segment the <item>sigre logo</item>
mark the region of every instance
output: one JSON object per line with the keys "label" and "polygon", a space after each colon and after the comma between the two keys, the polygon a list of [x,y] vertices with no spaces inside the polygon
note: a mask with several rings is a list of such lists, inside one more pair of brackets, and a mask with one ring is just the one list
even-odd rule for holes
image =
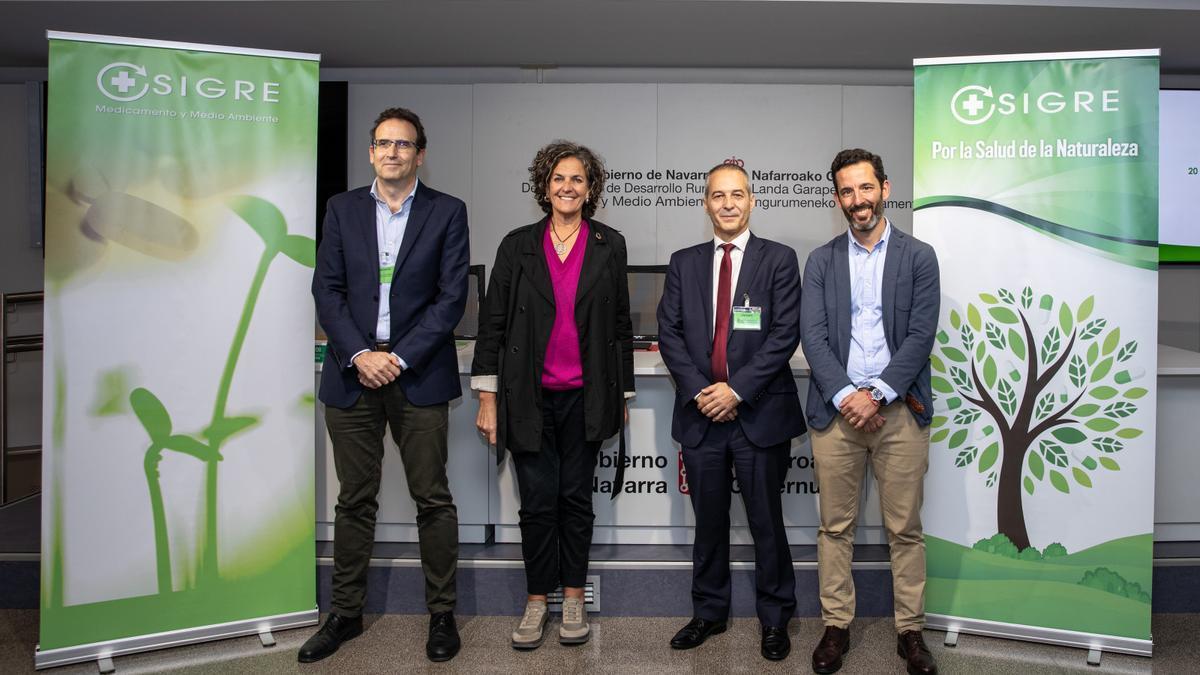
{"label": "sigre logo", "polygon": [[126,102],[137,100],[146,94],[149,89],[149,83],[146,78],[147,72],[144,67],[125,62],[115,62],[107,65],[98,72],[96,81],[98,87],[103,94],[109,98],[117,101]]}
{"label": "sigre logo", "polygon": [[[968,85],[958,90],[951,101],[951,111],[954,117],[964,124],[973,125],[980,124],[988,120],[995,110],[995,105],[991,103],[985,103],[986,99],[992,99],[992,90],[978,85]],[[987,112],[981,113],[986,106]]]}
{"label": "sigre logo", "polygon": [[96,77],[96,84],[101,93],[113,100],[123,102],[135,101],[147,95],[187,97],[192,94],[208,99],[218,99],[232,96],[233,100],[258,101],[278,104],[280,83],[276,82],[256,82],[238,79],[229,83],[219,78],[207,77],[191,80],[188,75],[175,76],[167,73],[149,75],[146,67],[126,62],[113,62],[101,68]]}
{"label": "sigre logo", "polygon": [[965,125],[977,125],[988,121],[995,114],[1006,116],[1017,114],[1026,115],[1036,113],[1052,115],[1068,110],[1076,113],[1115,112],[1119,110],[1119,90],[1077,90],[1070,92],[1047,91],[1036,95],[1030,92],[1003,92],[996,94],[990,86],[972,84],[961,87],[950,100],[950,110],[955,119]]}

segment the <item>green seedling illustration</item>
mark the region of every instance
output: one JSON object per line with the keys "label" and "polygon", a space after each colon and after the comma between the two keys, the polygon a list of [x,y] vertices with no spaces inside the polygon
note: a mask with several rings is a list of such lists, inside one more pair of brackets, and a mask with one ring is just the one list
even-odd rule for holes
{"label": "green seedling illustration", "polygon": [[1092,318],[1095,302],[1093,295],[1075,306],[1025,287],[1018,296],[1006,289],[978,294],[978,302],[967,303],[964,314],[955,308],[949,312],[949,329],[940,329],[931,359],[935,405],[931,441],[936,448],[950,450],[957,468],[974,467],[990,487],[997,487],[997,528],[1020,552],[1030,547],[1023,500],[1047,484],[1062,493],[1091,488],[1103,472],[1121,470],[1115,456],[1144,431],[1132,425],[1139,410],[1137,401],[1150,392],[1136,383],[1146,372],[1131,361],[1139,349],[1136,340],[1122,343],[1121,330],[1102,318]]}
{"label": "green seedling illustration", "polygon": [[[173,450],[205,462],[205,504],[203,536],[196,563],[198,584],[217,579],[217,533],[216,510],[219,449],[229,438],[252,427],[260,419],[255,416],[226,416],[226,402],[239,356],[264,280],[272,262],[280,253],[309,268],[315,266],[315,243],[311,238],[289,234],[283,214],[271,203],[249,195],[227,199],[227,205],[258,234],[265,244],[223,369],[210,424],[197,434],[173,434],[165,406],[147,389],[135,389],[128,396],[129,403],[151,440],[144,459],[155,532],[156,564],[159,593],[172,590],[166,519],[158,469],[164,451]],[[65,186],[48,191],[48,223],[62,223],[66,229],[53,235],[57,249],[66,251],[64,262],[47,268],[48,287],[55,295],[74,277],[101,258],[112,243],[160,260],[177,261],[192,255],[200,242],[196,225],[174,211],[123,191],[121,180],[115,181],[93,165],[80,166]],[[50,513],[51,549],[43,585],[50,591],[42,595],[48,608],[64,606],[62,462],[56,462],[50,479],[55,489]],[[54,355],[54,401],[52,440],[55,447],[62,448],[66,438],[66,361],[60,344]],[[101,401],[93,412],[106,416],[126,412],[124,374],[114,371],[106,374],[99,385]],[[49,317],[61,335],[62,321],[56,305]],[[122,393],[113,392],[114,387],[123,387]]]}
{"label": "green seedling illustration", "polygon": [[266,275],[277,256],[281,253],[295,262],[310,268],[315,266],[315,245],[313,239],[300,235],[288,234],[285,220],[278,208],[263,199],[241,195],[228,201],[229,207],[257,233],[265,245],[248,291],[219,382],[210,423],[202,430],[191,434],[174,432],[170,415],[160,399],[146,388],[136,388],[129,396],[130,405],[151,441],[145,453],[144,462],[154,528],[158,593],[169,593],[172,589],[170,549],[159,471],[164,451],[171,450],[197,459],[205,464],[204,524],[202,544],[196,553],[197,587],[218,580],[217,491],[221,447],[232,437],[253,427],[261,418],[253,415],[228,416],[226,408],[228,397],[238,362]]}

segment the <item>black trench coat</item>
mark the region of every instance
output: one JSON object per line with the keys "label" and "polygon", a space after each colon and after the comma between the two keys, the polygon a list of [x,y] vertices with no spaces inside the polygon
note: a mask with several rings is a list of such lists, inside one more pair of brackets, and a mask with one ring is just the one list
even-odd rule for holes
{"label": "black trench coat", "polygon": [[[554,296],[542,241],[549,220],[545,218],[536,223],[512,230],[500,243],[480,316],[480,327],[471,371],[472,377],[498,375],[497,449],[500,458],[506,450],[516,453],[540,451],[543,422],[541,381],[546,351],[556,313]],[[589,220],[589,232],[576,296],[575,313],[582,362],[585,432],[589,442],[610,438],[622,428],[625,392],[634,392],[632,336],[626,268],[627,254],[625,242],[620,233],[598,221]]]}

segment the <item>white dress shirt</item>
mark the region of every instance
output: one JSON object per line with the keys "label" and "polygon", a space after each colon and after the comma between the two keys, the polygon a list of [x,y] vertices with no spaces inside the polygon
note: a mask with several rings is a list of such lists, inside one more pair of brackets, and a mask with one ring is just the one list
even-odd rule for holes
{"label": "white dress shirt", "polygon": [[885,220],[885,229],[880,239],[870,251],[860,244],[848,229],[848,257],[851,286],[851,333],[847,364],[847,373],[853,385],[845,387],[834,395],[832,401],[839,409],[842,401],[859,387],[874,386],[884,393],[884,405],[897,399],[897,393],[879,377],[890,361],[891,355],[886,339],[883,323],[882,304],[882,280],[890,238],[890,222]]}
{"label": "white dress shirt", "polygon": [[[399,210],[393,213],[387,202],[378,192],[377,179],[371,184],[370,194],[376,203],[376,229],[379,258],[378,265],[380,269],[389,266],[395,266],[406,229],[419,179],[415,179],[412,190],[402,202]],[[375,341],[381,343],[390,342],[390,296],[391,282],[380,282],[378,316]],[[403,358],[392,352],[402,369],[408,369],[407,364]],[[362,350],[351,357],[351,366],[356,357],[368,350]]]}

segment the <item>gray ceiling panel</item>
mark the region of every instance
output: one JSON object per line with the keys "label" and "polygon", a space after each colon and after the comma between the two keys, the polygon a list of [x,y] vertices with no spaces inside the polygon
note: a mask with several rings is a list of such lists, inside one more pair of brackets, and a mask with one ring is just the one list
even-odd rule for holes
{"label": "gray ceiling panel", "polygon": [[1062,0],[1041,3],[957,2],[815,2],[800,0],[599,0],[423,0],[411,2],[0,2],[0,68],[46,66],[46,29],[321,53],[326,68],[392,68],[552,66],[586,68],[648,67],[908,70],[913,58],[954,55],[1142,48],[1161,48],[1164,74],[1200,74],[1200,2],[1173,0],[1142,2]]}

